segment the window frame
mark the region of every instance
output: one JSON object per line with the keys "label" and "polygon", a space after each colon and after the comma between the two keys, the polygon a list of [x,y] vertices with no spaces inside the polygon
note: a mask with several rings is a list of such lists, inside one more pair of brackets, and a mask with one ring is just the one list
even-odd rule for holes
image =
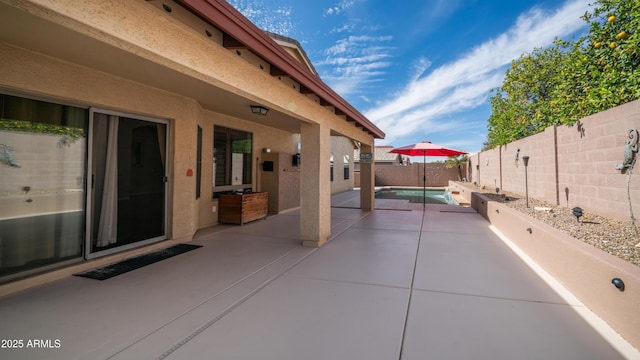
{"label": "window frame", "polygon": [[[218,125],[214,125],[213,138],[213,153],[212,186],[213,190],[212,195],[214,199],[218,197],[220,193],[235,191],[245,191],[253,189],[253,181],[254,175],[253,164],[253,132],[252,132]],[[244,152],[243,163],[243,179],[242,184],[232,185],[232,162],[233,154],[232,150],[233,135],[239,136],[241,140],[249,140],[250,147],[248,152]],[[225,136],[224,153],[224,158],[222,162],[218,150],[220,146],[216,144],[216,137]],[[224,166],[224,184],[218,184],[220,170],[219,166]]]}

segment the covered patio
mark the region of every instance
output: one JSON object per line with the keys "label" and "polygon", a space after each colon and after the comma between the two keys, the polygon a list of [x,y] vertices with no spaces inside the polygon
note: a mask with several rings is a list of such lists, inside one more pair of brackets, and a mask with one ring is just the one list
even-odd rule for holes
{"label": "covered patio", "polygon": [[569,295],[557,292],[513,252],[481,216],[468,207],[427,205],[426,211],[392,210],[364,211],[347,207],[358,192],[346,192],[332,197],[331,232],[327,245],[319,248],[300,247],[299,211],[292,211],[240,226],[219,226],[199,231],[193,242],[204,247],[104,281],[69,276],[61,280],[0,298],[1,339],[41,339],[60,340],[58,348],[0,349],[2,359],[257,359],[511,359],[515,358],[550,359],[609,359],[637,357],[639,353],[605,327],[593,328],[589,319],[579,316],[589,311]]}

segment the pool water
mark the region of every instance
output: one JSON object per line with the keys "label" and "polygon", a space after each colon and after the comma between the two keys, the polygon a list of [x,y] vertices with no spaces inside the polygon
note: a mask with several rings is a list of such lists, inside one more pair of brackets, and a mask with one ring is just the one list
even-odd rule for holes
{"label": "pool water", "polygon": [[375,198],[380,199],[390,199],[407,200],[412,203],[423,203],[423,195],[426,204],[440,204],[459,205],[448,189],[433,189],[427,188],[425,193],[423,193],[423,189],[415,188],[390,188],[386,189],[383,189],[376,192]]}

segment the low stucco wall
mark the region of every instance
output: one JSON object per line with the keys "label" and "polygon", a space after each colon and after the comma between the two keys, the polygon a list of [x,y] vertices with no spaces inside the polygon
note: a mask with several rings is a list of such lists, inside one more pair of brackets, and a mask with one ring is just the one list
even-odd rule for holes
{"label": "low stucco wall", "polygon": [[[634,347],[640,348],[640,318],[636,316],[640,302],[640,268],[570,236],[540,221],[500,203],[494,201],[468,188],[452,183],[449,187],[458,189],[461,195],[470,197],[472,207],[522,250],[547,272],[561,283],[592,311],[612,327]],[[619,291],[612,283],[613,278],[623,279],[626,287],[624,292]]]}

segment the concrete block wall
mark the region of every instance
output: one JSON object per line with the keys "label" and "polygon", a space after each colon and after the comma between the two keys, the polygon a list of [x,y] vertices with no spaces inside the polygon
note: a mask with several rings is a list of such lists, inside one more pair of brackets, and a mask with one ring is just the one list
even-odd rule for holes
{"label": "concrete block wall", "polygon": [[[616,169],[616,165],[623,161],[628,128],[640,128],[640,100],[583,119],[577,126],[558,128],[558,143],[559,185],[562,205],[579,206],[588,209],[596,209],[605,214],[620,214],[627,218],[629,217],[629,203],[627,191],[628,174]],[[635,218],[640,217],[640,162],[638,162],[629,184]]]}
{"label": "concrete block wall", "polygon": [[[493,190],[496,183],[500,183],[503,190],[525,195],[527,180],[529,196],[555,204],[572,208],[576,206],[601,215],[621,219],[629,219],[630,215],[627,188],[628,180],[635,219],[640,218],[640,165],[636,166],[635,172],[629,180],[629,174],[623,173],[615,168],[623,159],[629,128],[640,128],[640,99],[585,118],[572,126],[554,126],[548,128],[543,132],[470,157],[470,181],[477,181],[480,187],[484,186],[486,190]],[[523,156],[529,156],[526,180]]]}
{"label": "concrete block wall", "polygon": [[[500,148],[503,160],[501,164],[503,177],[503,190],[524,194],[526,193],[526,183],[529,182],[529,196],[557,204],[556,178],[555,141],[555,127],[549,127],[544,132],[519,140]],[[525,172],[523,156],[529,156],[528,166]],[[516,160],[516,154],[518,154],[518,160]]]}
{"label": "concrete block wall", "polygon": [[29,186],[33,192],[72,191],[84,191],[84,169],[86,138],[63,142],[63,137],[58,135],[22,132],[0,131],[0,143],[11,147],[14,158],[21,166],[13,167],[3,162],[0,172],[0,192],[6,195],[20,195],[24,186]]}
{"label": "concrete block wall", "polygon": [[[375,172],[375,186],[402,186],[419,187],[423,186],[423,180],[425,168],[423,163],[413,163],[408,166],[382,166],[376,165]],[[447,187],[450,180],[458,180],[458,168],[447,168],[441,163],[426,163],[426,185],[429,187]],[[359,173],[355,172],[355,187],[359,187]],[[462,169],[462,175],[466,174],[466,169]]]}
{"label": "concrete block wall", "polygon": [[469,178],[469,181],[484,185],[491,190],[497,187],[502,188],[502,179],[501,168],[499,165],[501,161],[501,153],[499,147],[485,152],[480,157],[476,156],[475,159],[471,159],[472,165],[469,167],[472,174]]}

